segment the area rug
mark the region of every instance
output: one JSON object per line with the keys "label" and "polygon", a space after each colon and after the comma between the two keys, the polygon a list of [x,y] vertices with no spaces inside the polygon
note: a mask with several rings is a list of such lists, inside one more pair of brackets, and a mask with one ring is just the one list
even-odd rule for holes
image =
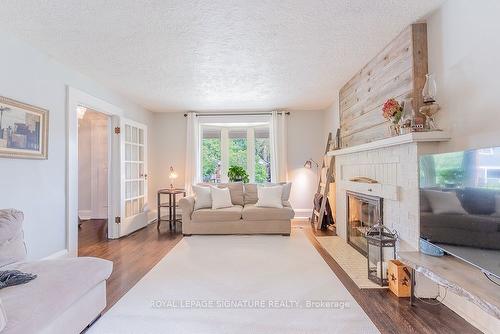
{"label": "area rug", "polygon": [[385,289],[368,279],[367,259],[344,240],[337,236],[325,236],[316,238],[321,245],[333,258],[355,283],[360,289]]}
{"label": "area rug", "polygon": [[121,299],[89,329],[88,333],[263,333],[379,333],[375,326],[306,238],[302,231],[297,229],[290,237],[278,236],[198,236],[186,237]]}

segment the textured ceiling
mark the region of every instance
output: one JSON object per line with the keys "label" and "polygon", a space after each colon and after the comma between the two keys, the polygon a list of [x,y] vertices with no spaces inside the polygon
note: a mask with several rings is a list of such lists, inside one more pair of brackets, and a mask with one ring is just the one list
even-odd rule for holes
{"label": "textured ceiling", "polygon": [[17,36],[69,66],[124,95],[144,107],[154,111],[191,110],[255,110],[275,108],[304,109],[318,109],[326,107],[334,101],[337,90],[406,26],[437,8],[443,0],[297,0],[293,1],[261,0],[232,1],[214,0],[197,1],[193,0],[168,1],[164,0],[54,0],[50,1],[30,0],[1,0],[0,17],[0,29]]}

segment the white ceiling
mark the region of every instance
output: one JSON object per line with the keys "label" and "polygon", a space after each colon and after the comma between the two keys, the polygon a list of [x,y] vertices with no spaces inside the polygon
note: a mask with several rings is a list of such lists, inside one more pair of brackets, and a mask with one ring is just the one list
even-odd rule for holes
{"label": "white ceiling", "polygon": [[327,107],[334,101],[337,90],[406,26],[437,8],[444,0],[257,0],[235,1],[213,0],[180,0],[176,1],[154,0],[55,0],[51,1],[27,0],[1,0],[0,29],[16,35],[62,62],[126,96],[137,103],[153,111],[194,110],[256,110],[276,108],[303,109],[319,109]]}

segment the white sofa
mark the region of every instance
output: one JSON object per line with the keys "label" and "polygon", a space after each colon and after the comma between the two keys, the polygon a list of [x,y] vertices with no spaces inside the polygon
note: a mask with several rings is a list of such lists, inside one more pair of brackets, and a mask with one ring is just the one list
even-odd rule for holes
{"label": "white sofa", "polygon": [[220,209],[213,209],[209,208],[194,210],[196,198],[192,196],[183,198],[179,201],[179,205],[182,211],[182,231],[184,235],[203,234],[275,234],[290,235],[291,229],[291,219],[293,219],[295,212],[288,201],[290,194],[291,184],[284,184],[282,199],[283,204],[283,208],[275,208],[259,207],[255,205],[257,202],[257,184],[230,183],[228,184],[219,184],[218,187],[228,187],[231,195],[232,207]]}
{"label": "white sofa", "polygon": [[0,334],[25,334],[29,333],[58,334],[66,334],[79,333],[97,318],[106,305],[106,281],[111,274],[113,265],[111,261],[95,258],[68,258],[25,262],[26,250],[24,245],[22,227],[23,216],[22,212],[12,209],[0,210],[0,271],[16,269],[24,272],[36,274],[37,278],[25,284],[0,289]]}

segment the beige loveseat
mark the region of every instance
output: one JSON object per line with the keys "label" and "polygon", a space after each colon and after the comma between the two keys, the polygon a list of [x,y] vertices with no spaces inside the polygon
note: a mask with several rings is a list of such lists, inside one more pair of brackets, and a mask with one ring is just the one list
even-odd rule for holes
{"label": "beige loveseat", "polygon": [[6,287],[0,290],[0,334],[23,334],[32,333],[55,334],[75,334],[81,332],[98,317],[106,305],[106,281],[112,272],[113,262],[89,257],[31,261],[25,262],[26,252],[23,237],[22,227],[23,215],[21,211],[10,209],[0,210],[0,271],[9,270],[17,270],[38,275],[35,279],[25,284]]}
{"label": "beige loveseat", "polygon": [[184,197],[180,200],[179,205],[182,211],[182,231],[184,235],[201,234],[276,234],[289,235],[291,230],[291,220],[294,216],[294,211],[288,202],[291,184],[284,188],[283,195],[283,208],[275,208],[257,207],[257,184],[230,183],[218,185],[220,187],[228,187],[231,195],[232,207],[214,210],[210,208],[194,210],[195,204],[195,196]]}

